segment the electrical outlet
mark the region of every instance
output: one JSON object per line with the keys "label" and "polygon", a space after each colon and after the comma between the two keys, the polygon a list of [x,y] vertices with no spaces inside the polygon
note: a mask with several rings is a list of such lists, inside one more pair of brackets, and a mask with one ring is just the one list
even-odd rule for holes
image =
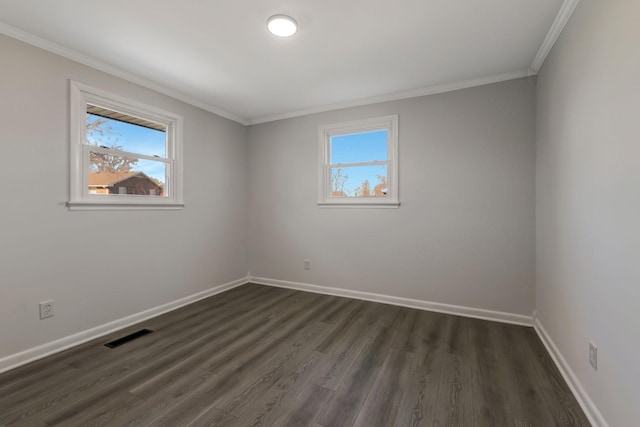
{"label": "electrical outlet", "polygon": [[597,371],[597,347],[593,342],[589,342],[589,361],[593,369]]}
{"label": "electrical outlet", "polygon": [[40,312],[40,319],[43,319],[48,318],[54,316],[54,308],[53,303],[54,303],[53,299],[48,301],[42,302],[39,304]]}
{"label": "electrical outlet", "polygon": [[304,262],[304,269],[306,270],[310,270],[310,261],[309,259],[305,259]]}

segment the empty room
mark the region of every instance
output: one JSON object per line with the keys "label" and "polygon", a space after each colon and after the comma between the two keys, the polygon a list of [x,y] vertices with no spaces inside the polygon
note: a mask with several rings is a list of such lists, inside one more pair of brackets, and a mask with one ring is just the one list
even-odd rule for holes
{"label": "empty room", "polygon": [[640,113],[640,2],[636,0],[473,0],[171,1],[0,0],[0,125],[4,163],[0,171],[5,191],[0,226],[0,426],[363,426],[571,426],[640,427]]}

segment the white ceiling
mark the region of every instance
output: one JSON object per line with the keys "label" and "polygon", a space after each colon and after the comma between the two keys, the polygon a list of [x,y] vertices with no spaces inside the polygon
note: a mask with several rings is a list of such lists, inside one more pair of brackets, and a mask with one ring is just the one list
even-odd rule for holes
{"label": "white ceiling", "polygon": [[[431,93],[535,74],[578,0],[260,0],[111,0],[107,2],[80,0],[0,0],[0,32],[156,89],[243,123],[255,123],[346,106]],[[289,39],[278,39],[266,32],[266,19],[277,12],[293,16],[300,25],[298,34]]]}

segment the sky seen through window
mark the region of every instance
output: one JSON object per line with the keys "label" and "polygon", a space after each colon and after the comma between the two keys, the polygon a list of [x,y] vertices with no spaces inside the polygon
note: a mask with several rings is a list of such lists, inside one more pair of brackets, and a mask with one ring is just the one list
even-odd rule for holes
{"label": "sky seen through window", "polygon": [[368,132],[331,136],[331,164],[333,173],[338,168],[342,168],[342,175],[348,177],[345,182],[343,191],[347,197],[355,197],[365,181],[368,181],[372,189],[380,182],[379,175],[387,177],[387,165],[348,166],[349,163],[362,163],[388,160],[388,130],[377,130]]}
{"label": "sky seen through window", "polygon": [[[87,135],[88,143],[95,145],[102,145],[109,148],[114,145],[119,146],[124,151],[152,156],[162,157],[166,157],[166,132],[116,120],[97,116],[93,114],[87,113],[87,126],[98,120],[107,120],[102,126],[103,134],[101,135],[94,133],[93,136]],[[140,171],[151,177],[156,179],[164,183],[166,179],[165,163],[143,159],[139,159],[136,166],[132,167],[131,171]]]}

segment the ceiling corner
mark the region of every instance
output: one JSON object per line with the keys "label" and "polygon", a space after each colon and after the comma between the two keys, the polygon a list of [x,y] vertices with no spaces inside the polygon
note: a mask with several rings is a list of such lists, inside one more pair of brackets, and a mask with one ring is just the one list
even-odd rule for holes
{"label": "ceiling corner", "polygon": [[150,89],[191,105],[205,110],[225,118],[239,123],[246,126],[250,124],[249,120],[231,113],[212,105],[203,102],[170,88],[138,75],[124,70],[118,67],[108,64],[90,56],[48,40],[0,21],[0,33],[12,38],[61,56],[76,62],[144,87]]}

